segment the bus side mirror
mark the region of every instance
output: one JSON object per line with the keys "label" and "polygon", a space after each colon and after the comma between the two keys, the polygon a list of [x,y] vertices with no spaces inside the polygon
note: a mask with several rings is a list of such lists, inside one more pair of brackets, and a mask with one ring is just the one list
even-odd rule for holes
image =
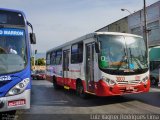
{"label": "bus side mirror", "polygon": [[99,42],[95,42],[95,49],[96,53],[100,53],[100,47]]}
{"label": "bus side mirror", "polygon": [[35,33],[30,33],[30,40],[31,44],[36,44],[36,38]]}

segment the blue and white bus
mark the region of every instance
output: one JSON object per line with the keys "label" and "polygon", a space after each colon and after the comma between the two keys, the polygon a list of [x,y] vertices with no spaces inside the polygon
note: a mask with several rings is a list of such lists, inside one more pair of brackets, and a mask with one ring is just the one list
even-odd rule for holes
{"label": "blue and white bus", "polygon": [[[7,111],[21,109],[29,109],[30,107],[30,102],[31,82],[31,77],[30,51],[30,44],[35,44],[36,42],[35,34],[33,32],[33,28],[31,24],[27,21],[25,16],[23,12],[15,10],[4,9],[0,8],[0,112],[3,111]],[[32,31],[30,34],[28,31],[28,26],[30,26]]]}

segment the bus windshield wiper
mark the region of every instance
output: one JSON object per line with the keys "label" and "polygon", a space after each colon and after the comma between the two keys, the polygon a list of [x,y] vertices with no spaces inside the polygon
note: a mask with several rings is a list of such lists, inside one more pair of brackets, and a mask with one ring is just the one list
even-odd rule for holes
{"label": "bus windshield wiper", "polygon": [[123,63],[126,59],[127,53],[126,55],[125,47],[124,50],[125,55],[121,57],[123,58],[121,59],[119,67],[116,69],[119,70],[120,69]]}

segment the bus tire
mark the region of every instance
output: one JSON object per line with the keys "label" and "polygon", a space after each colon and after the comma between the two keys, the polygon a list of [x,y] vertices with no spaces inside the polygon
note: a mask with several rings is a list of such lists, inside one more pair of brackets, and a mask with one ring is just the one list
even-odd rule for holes
{"label": "bus tire", "polygon": [[156,85],[154,86],[158,85],[158,80],[157,79],[153,77],[151,80],[151,85]]}
{"label": "bus tire", "polygon": [[56,88],[56,90],[60,88],[60,87],[57,83],[56,78],[57,77],[53,76],[53,86],[55,90]]}
{"label": "bus tire", "polygon": [[78,81],[76,85],[76,94],[82,98],[85,99],[87,98],[87,94],[84,92],[84,88],[82,82],[83,81]]}

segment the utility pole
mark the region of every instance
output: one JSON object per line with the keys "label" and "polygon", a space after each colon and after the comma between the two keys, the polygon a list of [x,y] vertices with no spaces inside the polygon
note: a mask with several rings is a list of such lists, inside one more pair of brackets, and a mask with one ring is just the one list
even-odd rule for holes
{"label": "utility pole", "polygon": [[35,67],[36,63],[36,58],[37,50],[35,48],[34,53],[34,68],[37,68]]}
{"label": "utility pole", "polygon": [[34,71],[35,69],[35,49],[33,44],[33,51],[34,63]]}
{"label": "utility pole", "polygon": [[147,26],[147,22],[146,17],[147,19],[146,15],[147,17],[146,8],[146,0],[144,0],[144,11],[143,9],[144,15],[144,37],[146,44],[147,50],[148,52],[148,33]]}

